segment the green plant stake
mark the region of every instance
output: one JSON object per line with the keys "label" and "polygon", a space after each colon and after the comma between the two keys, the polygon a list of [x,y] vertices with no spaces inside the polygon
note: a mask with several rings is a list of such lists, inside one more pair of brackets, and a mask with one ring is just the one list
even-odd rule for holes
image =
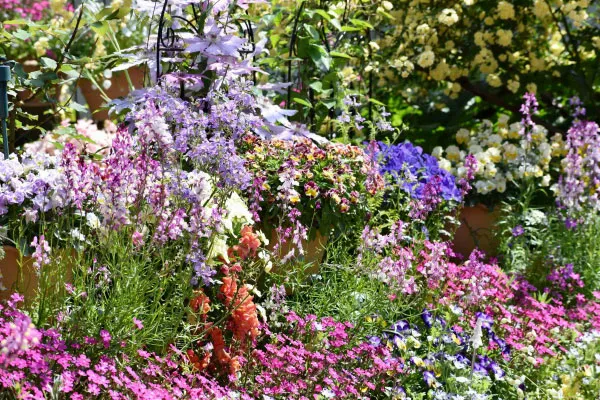
{"label": "green plant stake", "polygon": [[7,130],[8,108],[7,83],[11,78],[10,66],[4,65],[0,65],[0,116],[2,131],[4,154],[4,159],[7,159],[9,155],[9,147]]}

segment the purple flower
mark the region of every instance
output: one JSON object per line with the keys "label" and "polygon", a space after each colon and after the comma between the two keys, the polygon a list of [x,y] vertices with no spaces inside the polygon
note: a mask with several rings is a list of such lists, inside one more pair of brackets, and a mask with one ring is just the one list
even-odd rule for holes
{"label": "purple flower", "polygon": [[424,371],[423,374],[423,378],[426,384],[430,387],[435,386],[437,383],[434,373],[430,371]]}
{"label": "purple flower", "polygon": [[511,232],[512,232],[513,237],[517,237],[523,235],[524,233],[524,228],[520,225],[518,225],[514,227]]}
{"label": "purple flower", "polygon": [[423,152],[422,148],[407,141],[398,145],[389,145],[379,142],[380,150],[377,155],[380,161],[380,172],[388,176],[388,181],[399,186],[414,199],[422,199],[427,196],[427,192],[432,190],[431,186],[435,184],[437,196],[449,201],[461,201],[462,195],[456,184],[455,177],[447,171],[440,168],[436,158]]}
{"label": "purple flower", "polygon": [[432,315],[431,312],[426,309],[424,309],[421,315],[421,317],[428,328],[431,328],[433,324],[434,320]]}

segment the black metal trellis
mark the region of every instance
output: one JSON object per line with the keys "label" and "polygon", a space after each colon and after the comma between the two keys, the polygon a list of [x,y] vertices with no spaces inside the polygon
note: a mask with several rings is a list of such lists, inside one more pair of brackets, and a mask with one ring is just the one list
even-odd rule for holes
{"label": "black metal trellis", "polygon": [[[190,29],[192,32],[200,37],[204,34],[203,30],[210,4],[208,1],[197,4],[190,4],[192,12],[193,19],[188,19],[184,17],[176,15],[170,15],[170,22],[167,18],[169,9],[169,0],[164,0],[161,10],[158,26],[156,49],[156,81],[160,83],[160,79],[163,74],[161,58],[163,53],[172,55],[185,51],[184,41],[178,36],[177,32],[172,26],[172,21],[178,21]],[[237,21],[236,24],[248,39],[249,44],[246,48],[239,50],[240,55],[248,54],[252,54],[256,51],[256,46],[254,38],[254,33],[251,22],[246,18],[243,22]],[[171,71],[172,66],[170,63],[166,71]],[[181,90],[183,96],[183,86]]]}
{"label": "black metal trellis", "polygon": [[7,128],[8,110],[9,110],[8,103],[7,89],[8,83],[11,78],[11,73],[10,66],[4,63],[5,60],[0,60],[0,128],[2,132],[3,146],[3,151],[4,159],[8,159],[9,153],[9,141]]}

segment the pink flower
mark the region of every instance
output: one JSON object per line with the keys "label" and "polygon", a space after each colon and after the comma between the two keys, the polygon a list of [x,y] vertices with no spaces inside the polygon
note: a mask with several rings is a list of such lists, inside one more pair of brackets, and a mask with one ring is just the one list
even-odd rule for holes
{"label": "pink flower", "polygon": [[144,244],[143,234],[136,230],[132,235],[132,242],[134,246],[139,248],[140,247]]}
{"label": "pink flower", "polygon": [[133,320],[133,322],[137,329],[139,330],[143,329],[144,325],[143,325],[142,321],[134,317]]}

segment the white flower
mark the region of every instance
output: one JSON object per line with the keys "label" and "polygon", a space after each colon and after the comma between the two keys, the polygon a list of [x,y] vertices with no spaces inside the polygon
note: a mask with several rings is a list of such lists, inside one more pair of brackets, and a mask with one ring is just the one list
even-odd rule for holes
{"label": "white flower", "polygon": [[36,222],[38,217],[37,212],[37,210],[30,209],[26,209],[24,212],[25,219],[26,223],[34,223]]}
{"label": "white flower", "polygon": [[486,152],[491,162],[496,163],[500,162],[502,157],[501,158],[501,153],[499,149],[495,147],[491,147],[486,150]]}
{"label": "white flower", "polygon": [[453,145],[446,147],[446,158],[451,161],[454,162],[458,162],[460,159],[460,150],[457,146]]}
{"label": "white flower", "polygon": [[456,135],[456,139],[457,143],[462,144],[468,144],[468,143],[470,139],[470,133],[467,129],[463,128],[462,128],[457,131]]}
{"label": "white flower", "polygon": [[75,228],[71,230],[70,234],[72,238],[78,241],[82,241],[81,242],[85,241],[85,237],[78,228]]}
{"label": "white flower", "polygon": [[487,140],[487,145],[493,147],[498,147],[501,145],[502,141],[502,139],[500,135],[496,134],[493,134],[489,136]]}
{"label": "white flower", "polygon": [[456,23],[459,19],[458,15],[454,9],[447,8],[443,10],[442,11],[438,17],[438,21],[443,24],[450,26]]}
{"label": "white flower", "polygon": [[550,184],[551,177],[548,175],[544,175],[541,182],[541,186],[546,187],[548,187]]}
{"label": "white flower", "polygon": [[508,30],[500,29],[496,32],[497,38],[498,36],[497,43],[501,46],[502,46],[506,47],[510,45],[512,41],[513,35],[512,31]]}
{"label": "white flower", "polygon": [[451,172],[452,168],[452,165],[450,161],[446,159],[442,158],[438,160],[438,164],[440,168],[445,170],[449,172]]}
{"label": "white flower", "polygon": [[498,4],[497,8],[498,14],[501,19],[513,19],[515,15],[515,12],[514,7],[511,3],[504,1],[500,1]]}
{"label": "white flower", "polygon": [[208,260],[216,260],[221,256],[225,262],[229,263],[228,253],[227,255],[228,248],[227,243],[225,239],[222,235],[215,236],[212,246],[207,256]]}
{"label": "white flower", "polygon": [[498,178],[498,176],[495,180],[496,191],[498,191],[499,193],[503,193],[507,190],[506,189],[507,182],[505,178]]}
{"label": "white flower", "polygon": [[224,227],[231,232],[233,228],[233,221],[238,218],[244,225],[249,225],[254,223],[252,215],[243,199],[236,193],[234,192],[230,198],[226,202],[225,207],[227,211],[227,215],[223,222]]}
{"label": "white flower", "polygon": [[423,68],[427,68],[433,65],[433,64],[435,60],[435,55],[433,51],[432,52],[429,48],[425,48],[427,49],[419,55],[417,62],[417,64]]}
{"label": "white flower", "polygon": [[439,159],[442,157],[443,152],[443,148],[441,146],[437,146],[433,148],[431,155],[436,158]]}
{"label": "white flower", "polygon": [[482,322],[483,324],[482,318],[478,318],[475,326],[473,334],[471,339],[472,343],[474,349],[477,349],[483,346],[482,337]]}
{"label": "white flower", "polygon": [[99,218],[93,213],[86,213],[86,222],[89,227],[93,229],[97,229],[101,226]]}

